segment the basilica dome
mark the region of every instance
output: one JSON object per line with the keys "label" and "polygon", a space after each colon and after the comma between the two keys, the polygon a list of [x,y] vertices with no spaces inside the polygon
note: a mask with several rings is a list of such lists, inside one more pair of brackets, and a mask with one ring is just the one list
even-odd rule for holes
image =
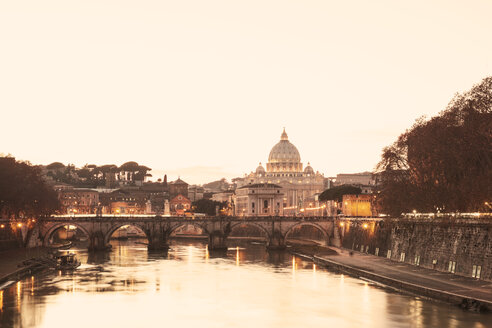
{"label": "basilica dome", "polygon": [[300,163],[301,160],[300,155],[297,149],[293,144],[289,142],[288,137],[284,128],[284,130],[281,136],[281,140],[271,149],[268,160],[269,163]]}
{"label": "basilica dome", "polygon": [[312,167],[311,168],[309,161],[308,164],[305,169],[304,172],[304,173],[309,174],[314,174],[314,171]]}
{"label": "basilica dome", "polygon": [[256,170],[256,174],[265,174],[265,172],[266,172],[264,168],[261,164],[261,163],[260,161],[259,165]]}

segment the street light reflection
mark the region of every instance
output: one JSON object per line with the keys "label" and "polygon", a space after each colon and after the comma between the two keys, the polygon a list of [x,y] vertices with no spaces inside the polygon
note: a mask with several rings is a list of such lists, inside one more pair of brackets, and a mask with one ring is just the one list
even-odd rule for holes
{"label": "street light reflection", "polygon": [[17,282],[17,298],[16,300],[17,310],[20,311],[21,299],[21,282],[19,282],[21,281]]}

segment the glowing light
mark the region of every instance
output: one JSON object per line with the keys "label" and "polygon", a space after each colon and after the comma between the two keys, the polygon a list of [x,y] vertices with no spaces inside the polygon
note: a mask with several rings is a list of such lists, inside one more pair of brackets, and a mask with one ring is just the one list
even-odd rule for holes
{"label": "glowing light", "polygon": [[19,228],[22,227],[22,223],[18,223],[17,225]]}
{"label": "glowing light", "polygon": [[339,225],[341,226],[339,227],[343,227],[344,225],[344,223],[342,221]]}
{"label": "glowing light", "polygon": [[4,310],[3,309],[3,290],[0,290],[0,311]]}
{"label": "glowing light", "polygon": [[368,228],[368,224],[366,222],[364,225],[363,223],[363,228],[366,229]]}
{"label": "glowing light", "polygon": [[21,282],[19,282],[21,281],[17,282],[17,307],[18,311],[20,311],[21,295]]}
{"label": "glowing light", "polygon": [[32,219],[33,224],[35,222],[37,221],[34,219]]}
{"label": "glowing light", "polygon": [[236,266],[239,266],[240,261],[239,252],[239,248],[237,245],[236,250]]}
{"label": "glowing light", "polygon": [[5,228],[5,226],[6,225],[2,224],[1,223],[0,228],[4,229],[2,228]]}

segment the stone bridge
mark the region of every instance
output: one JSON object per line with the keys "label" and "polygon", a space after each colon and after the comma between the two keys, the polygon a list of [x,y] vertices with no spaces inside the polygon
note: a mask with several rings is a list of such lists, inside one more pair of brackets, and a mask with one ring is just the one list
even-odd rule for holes
{"label": "stone bridge", "polygon": [[197,217],[193,218],[183,217],[168,217],[145,215],[83,215],[67,216],[56,216],[40,219],[37,225],[28,238],[27,244],[31,246],[38,245],[48,246],[54,232],[61,227],[69,225],[75,226],[87,235],[89,243],[89,250],[101,250],[109,248],[109,242],[113,233],[123,226],[129,225],[137,227],[144,232],[148,241],[148,250],[168,249],[168,241],[172,233],[182,226],[191,225],[198,227],[208,236],[208,244],[209,250],[221,250],[226,249],[226,240],[233,230],[239,227],[252,226],[261,230],[264,234],[269,249],[283,249],[288,236],[296,227],[305,226],[312,226],[322,233],[326,245],[340,246],[339,226],[337,217]]}

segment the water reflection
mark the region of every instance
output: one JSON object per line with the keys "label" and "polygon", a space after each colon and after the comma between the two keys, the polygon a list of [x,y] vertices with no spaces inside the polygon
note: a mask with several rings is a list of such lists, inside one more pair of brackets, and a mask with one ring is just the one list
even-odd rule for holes
{"label": "water reflection", "polygon": [[0,327],[7,327],[139,327],[157,325],[215,327],[219,326],[250,327],[253,320],[265,327],[333,326],[340,327],[483,327],[492,326],[492,316],[465,312],[454,307],[392,292],[373,285],[369,282],[326,271],[309,262],[282,252],[266,252],[264,245],[240,244],[212,257],[204,243],[173,243],[169,251],[149,253],[144,245],[130,241],[113,243],[112,252],[89,254],[84,249],[74,250],[83,264],[74,272],[51,271],[27,278],[0,292]]}

